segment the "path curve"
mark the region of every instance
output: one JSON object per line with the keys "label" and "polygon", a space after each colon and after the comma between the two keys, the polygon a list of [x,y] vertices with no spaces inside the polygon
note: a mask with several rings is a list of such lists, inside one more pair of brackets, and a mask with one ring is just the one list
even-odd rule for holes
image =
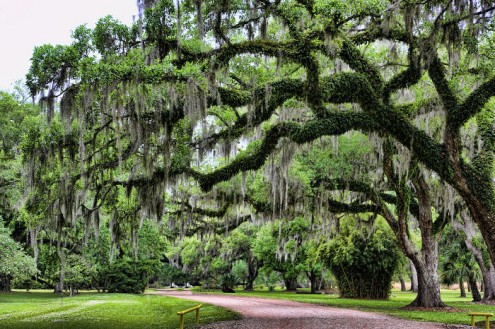
{"label": "path curve", "polygon": [[420,329],[470,328],[466,326],[455,326],[435,323],[419,322],[401,319],[381,314],[348,309],[336,308],[292,301],[275,299],[229,295],[218,295],[194,294],[190,291],[165,290],[157,290],[154,294],[169,296],[210,304],[227,308],[239,313],[245,318],[241,320],[220,322],[202,326],[199,328],[208,329],[311,329],[315,328],[322,329],[330,328],[347,329]]}

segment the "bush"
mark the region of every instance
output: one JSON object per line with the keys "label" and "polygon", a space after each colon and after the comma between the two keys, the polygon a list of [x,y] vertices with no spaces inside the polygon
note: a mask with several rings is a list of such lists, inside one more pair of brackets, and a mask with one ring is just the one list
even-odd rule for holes
{"label": "bush", "polygon": [[235,286],[239,284],[239,279],[236,275],[232,274],[224,274],[220,279],[220,284],[222,292],[227,293],[232,293],[236,292],[234,290]]}
{"label": "bush", "polygon": [[151,261],[138,261],[127,259],[119,259],[114,262],[107,270],[105,279],[107,292],[112,293],[143,293],[147,285],[149,277],[153,273],[154,265]]}
{"label": "bush", "polygon": [[341,297],[350,298],[387,299],[389,296],[391,288],[392,277],[397,266],[400,252],[394,239],[380,230],[375,231],[371,236],[367,237],[365,233],[355,230],[347,235],[341,235],[336,239],[326,244],[320,251],[327,264],[336,277]]}

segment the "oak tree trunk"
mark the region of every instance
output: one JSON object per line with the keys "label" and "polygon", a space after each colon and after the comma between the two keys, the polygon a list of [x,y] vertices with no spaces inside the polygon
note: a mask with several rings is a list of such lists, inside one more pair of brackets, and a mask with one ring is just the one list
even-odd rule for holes
{"label": "oak tree trunk", "polygon": [[297,289],[297,278],[284,278],[284,283],[287,291],[296,291]]}
{"label": "oak tree trunk", "polygon": [[259,267],[258,261],[253,257],[248,257],[247,263],[248,267],[248,274],[246,280],[246,286],[244,290],[247,291],[253,291],[254,289],[254,282],[258,275],[258,271]]}
{"label": "oak tree trunk", "polygon": [[411,273],[410,277],[411,281],[411,284],[410,291],[417,292],[418,292],[418,278],[416,269],[413,262],[410,260],[409,259]]}
{"label": "oak tree trunk", "polygon": [[478,302],[482,300],[480,293],[478,289],[476,280],[473,275],[470,275],[468,278],[468,283],[469,283],[468,287],[470,288],[473,298],[474,303],[475,302]]}
{"label": "oak tree trunk", "polygon": [[467,297],[466,294],[464,283],[462,277],[460,277],[459,280],[460,296],[461,298],[465,298]]}
{"label": "oak tree trunk", "polygon": [[405,282],[403,277],[402,276],[399,278],[401,286],[401,291],[403,292],[407,290]]}

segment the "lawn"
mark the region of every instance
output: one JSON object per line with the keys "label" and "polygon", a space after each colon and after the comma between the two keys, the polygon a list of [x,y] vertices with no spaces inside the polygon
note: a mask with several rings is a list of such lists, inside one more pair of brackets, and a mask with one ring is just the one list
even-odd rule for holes
{"label": "lawn", "polygon": [[[31,292],[17,292],[6,294],[0,294],[0,328],[41,328],[120,328],[179,328],[179,318],[175,312],[197,305],[199,303],[169,297],[148,295],[112,294],[104,294],[93,292],[85,292],[73,297],[62,297],[47,291],[35,291]],[[220,321],[236,319],[241,317],[235,313],[219,307],[204,305],[200,312],[200,323],[203,324]],[[185,316],[186,327],[192,328],[194,323],[194,312]]]}
{"label": "lawn", "polygon": [[[470,319],[467,315],[468,312],[486,312],[495,313],[495,305],[480,304],[471,302],[472,299],[469,293],[467,298],[459,298],[459,291],[451,290],[442,290],[442,300],[449,306],[455,309],[450,311],[441,311],[431,310],[427,311],[409,310],[402,309],[415,298],[416,293],[407,292],[393,291],[389,300],[381,300],[377,301],[354,299],[343,299],[333,294],[315,294],[295,293],[276,290],[275,292],[269,292],[266,290],[251,292],[245,292],[237,289],[235,295],[283,299],[329,306],[384,313],[406,319],[421,321],[436,322],[454,324],[469,324]],[[478,322],[485,319],[477,318]]]}

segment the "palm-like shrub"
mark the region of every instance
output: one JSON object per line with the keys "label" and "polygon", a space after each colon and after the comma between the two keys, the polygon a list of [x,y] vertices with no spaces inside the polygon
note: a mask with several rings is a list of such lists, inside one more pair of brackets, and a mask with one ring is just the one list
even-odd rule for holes
{"label": "palm-like shrub", "polygon": [[235,286],[239,284],[240,280],[239,279],[236,275],[232,274],[228,273],[230,274],[226,274],[221,277],[219,282],[221,287],[222,292],[227,293],[232,293],[236,292],[234,290]]}

